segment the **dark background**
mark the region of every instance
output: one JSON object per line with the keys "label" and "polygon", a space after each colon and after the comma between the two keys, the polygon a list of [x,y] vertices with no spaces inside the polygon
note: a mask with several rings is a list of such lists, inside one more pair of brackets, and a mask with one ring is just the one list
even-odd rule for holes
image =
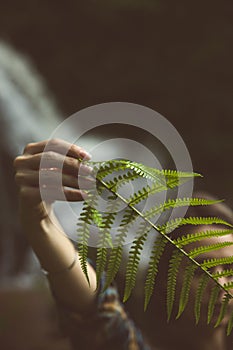
{"label": "dark background", "polygon": [[133,102],[153,108],[174,124],[186,143],[192,158],[195,171],[201,172],[206,178],[200,181],[199,187],[209,190],[233,205],[232,192],[232,169],[233,83],[233,4],[232,0],[178,1],[156,0],[134,1],[94,0],[76,1],[23,1],[3,1],[0,6],[0,27],[1,37],[9,42],[22,52],[28,55],[46,80],[64,114],[64,118],[85,107],[102,102],[117,101]]}
{"label": "dark background", "polygon": [[[29,57],[45,80],[65,118],[85,107],[100,103],[113,101],[132,102],[150,107],[166,117],[176,128],[183,138],[191,154],[194,170],[203,174],[205,179],[198,181],[198,188],[207,190],[224,199],[233,208],[232,156],[233,102],[233,0],[198,0],[194,1],[180,0],[143,0],[109,0],[59,1],[15,0],[0,2],[0,37],[17,49]],[[5,349],[14,350],[52,349],[51,343],[43,343],[45,334],[53,332],[43,321],[49,319],[46,305],[50,303],[48,293],[32,292],[27,293],[0,293],[0,301],[5,311],[0,313],[0,346],[5,344]],[[33,318],[37,320],[32,332],[28,332],[33,322]],[[53,342],[54,347],[58,349],[58,343]],[[59,341],[59,345],[63,350],[63,344]],[[11,336],[15,333],[15,342]],[[69,345],[64,344],[64,350]]]}

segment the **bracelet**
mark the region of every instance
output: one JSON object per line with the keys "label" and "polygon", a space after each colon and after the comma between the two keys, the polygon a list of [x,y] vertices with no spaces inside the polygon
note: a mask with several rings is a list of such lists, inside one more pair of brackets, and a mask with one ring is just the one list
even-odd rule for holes
{"label": "bracelet", "polygon": [[71,264],[71,265],[66,268],[65,268],[62,270],[58,271],[50,272],[41,267],[41,271],[44,275],[48,276],[49,275],[58,275],[71,270],[74,266],[76,264],[77,258],[77,252],[75,249],[75,255],[73,260]]}

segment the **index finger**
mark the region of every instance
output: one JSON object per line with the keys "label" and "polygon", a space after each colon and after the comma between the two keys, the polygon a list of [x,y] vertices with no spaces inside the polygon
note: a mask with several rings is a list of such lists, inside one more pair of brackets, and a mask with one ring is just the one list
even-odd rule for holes
{"label": "index finger", "polygon": [[24,154],[28,154],[32,155],[34,154],[41,153],[44,151],[53,151],[59,153],[63,155],[67,155],[74,158],[81,158],[86,160],[90,160],[91,159],[91,155],[81,147],[63,140],[61,139],[53,139],[49,140],[46,140],[39,142],[34,143],[30,143],[26,146],[24,150]]}

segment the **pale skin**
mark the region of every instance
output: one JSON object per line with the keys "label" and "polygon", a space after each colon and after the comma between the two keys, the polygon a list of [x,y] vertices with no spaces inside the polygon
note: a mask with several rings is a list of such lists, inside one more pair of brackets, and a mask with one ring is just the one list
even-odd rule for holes
{"label": "pale skin", "polygon": [[[14,160],[15,173],[15,179],[19,189],[19,202],[20,218],[23,226],[24,232],[29,242],[37,256],[43,268],[51,273],[48,276],[51,287],[60,301],[78,312],[87,312],[91,310],[95,299],[96,279],[96,274],[92,267],[88,264],[88,269],[90,284],[89,286],[83,273],[78,258],[72,270],[56,273],[65,270],[72,262],[74,258],[74,249],[72,244],[58,223],[52,209],[51,203],[57,200],[65,200],[62,196],[63,190],[67,201],[82,201],[84,193],[79,189],[78,182],[78,173],[80,169],[80,162],[76,159],[81,158],[90,159],[88,153],[80,147],[73,145],[61,140],[50,140],[49,146],[46,150],[46,157],[53,163],[52,171],[48,171],[48,176],[52,181],[48,181],[46,187],[50,197],[48,201],[42,201],[39,186],[39,171],[41,158],[46,146],[47,141],[35,143],[31,143],[26,146],[23,154]],[[90,176],[91,168],[82,167],[82,175],[87,189],[91,186],[93,181]],[[56,173],[62,173],[63,183],[59,191],[54,188],[52,179],[56,177]]]}

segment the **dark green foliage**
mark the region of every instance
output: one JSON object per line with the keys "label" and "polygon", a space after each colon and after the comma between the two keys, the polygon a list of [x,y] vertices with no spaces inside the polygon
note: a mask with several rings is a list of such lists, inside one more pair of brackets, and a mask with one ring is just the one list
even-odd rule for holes
{"label": "dark green foliage", "polygon": [[[219,295],[223,295],[222,299],[222,306],[215,327],[220,324],[229,308],[229,303],[233,297],[231,293],[233,282],[220,284],[221,277],[233,278],[233,269],[225,265],[233,265],[233,256],[205,259],[200,260],[201,255],[211,252],[218,251],[233,244],[232,242],[227,240],[212,244],[207,244],[208,238],[217,237],[223,237],[233,233],[232,225],[218,217],[178,217],[172,220],[166,219],[158,225],[154,225],[160,215],[179,207],[198,206],[205,206],[220,202],[199,198],[171,198],[158,202],[156,195],[178,187],[193,177],[200,176],[200,174],[179,172],[171,170],[160,170],[148,167],[144,165],[124,160],[115,160],[103,162],[89,162],[94,168],[94,172],[97,182],[97,191],[89,191],[89,198],[85,201],[78,225],[78,244],[81,266],[86,277],[88,280],[87,267],[88,243],[91,233],[91,227],[94,226],[98,232],[96,268],[97,276],[97,288],[99,287],[101,275],[106,270],[105,289],[112,283],[121,265],[124,244],[131,242],[126,268],[125,281],[124,302],[129,298],[136,282],[137,274],[143,249],[148,237],[153,237],[153,245],[151,249],[145,283],[145,299],[144,308],[146,309],[153,294],[160,260],[163,255],[166,245],[172,246],[173,252],[169,264],[167,283],[167,308],[168,320],[171,316],[176,294],[177,278],[182,276],[182,286],[179,298],[179,307],[177,318],[183,313],[188,303],[192,281],[199,273],[199,283],[196,293],[194,311],[197,324],[201,314],[201,306],[204,293],[209,282],[213,284],[209,299],[207,320],[210,324]],[[193,225],[193,233],[185,234],[185,227],[177,239],[170,235],[172,231],[186,225]],[[99,195],[108,199],[105,209],[99,207]],[[233,327],[233,317],[231,317],[227,329],[229,335]],[[223,228],[209,229],[209,225],[220,225]],[[184,272],[180,272],[183,262],[187,262]],[[198,230],[199,225],[208,226],[206,230]],[[153,204],[148,209],[146,205],[148,198]],[[199,243],[195,248],[189,249],[191,243]],[[130,183],[131,193],[126,188]],[[112,233],[113,228],[116,228],[114,237]],[[122,203],[124,207],[122,211],[121,207]]]}

